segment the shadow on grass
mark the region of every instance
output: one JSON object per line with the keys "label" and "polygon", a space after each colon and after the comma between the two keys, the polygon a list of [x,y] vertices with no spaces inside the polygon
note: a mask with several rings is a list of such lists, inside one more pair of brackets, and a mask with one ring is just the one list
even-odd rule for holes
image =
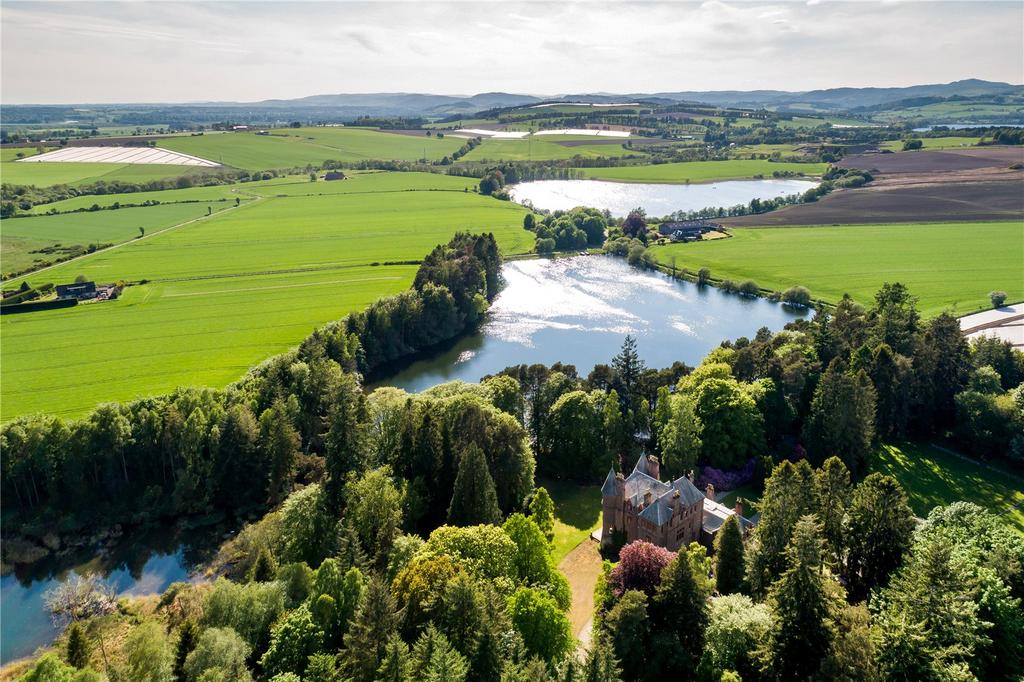
{"label": "shadow on grass", "polygon": [[581,530],[589,529],[599,522],[601,511],[601,495],[599,486],[583,486],[572,483],[548,479],[541,479],[536,482],[539,487],[544,487],[551,496],[555,507],[555,515],[559,520],[568,525]]}

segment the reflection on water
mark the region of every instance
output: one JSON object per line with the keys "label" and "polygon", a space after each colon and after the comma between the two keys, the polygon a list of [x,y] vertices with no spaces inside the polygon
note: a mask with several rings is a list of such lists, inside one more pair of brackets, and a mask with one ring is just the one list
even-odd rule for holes
{"label": "reflection on water", "polygon": [[58,632],[44,606],[44,593],[76,573],[80,575],[98,574],[121,595],[137,595],[161,593],[173,582],[189,580],[192,569],[209,558],[216,545],[219,529],[212,528],[201,531],[189,530],[186,538],[168,528],[137,534],[100,555],[95,548],[85,549],[71,556],[45,559],[28,567],[18,567],[14,572],[0,578],[0,664],[32,654],[39,647],[50,643]]}
{"label": "reflection on water", "polygon": [[749,299],[632,268],[624,260],[606,256],[582,256],[562,259],[517,261],[503,265],[506,286],[493,303],[481,332],[430,358],[418,361],[375,383],[418,392],[443,381],[458,379],[473,382],[511,365],[562,362],[575,365],[584,376],[595,364],[608,362],[617,353],[626,334],[637,336],[641,355],[650,367],[667,367],[677,360],[694,366],[723,340],[754,335],[762,325],[774,330],[808,313],[760,299]]}
{"label": "reflection on water", "polygon": [[650,217],[663,217],[678,211],[688,211],[714,207],[728,208],[740,204],[748,204],[753,198],[766,199],[801,193],[818,184],[807,180],[785,179],[759,179],[730,181],[702,184],[652,184],[613,182],[590,180],[547,180],[522,183],[511,187],[511,197],[517,201],[528,201],[537,209],[566,210],[579,206],[592,207],[609,210],[613,216],[622,217],[635,207],[642,207]]}

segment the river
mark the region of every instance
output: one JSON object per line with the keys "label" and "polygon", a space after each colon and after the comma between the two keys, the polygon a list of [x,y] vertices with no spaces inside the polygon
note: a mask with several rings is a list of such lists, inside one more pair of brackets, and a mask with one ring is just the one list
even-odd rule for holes
{"label": "river", "polygon": [[566,258],[511,261],[502,267],[506,286],[496,298],[479,332],[464,338],[447,350],[414,362],[375,382],[373,386],[392,385],[415,392],[449,380],[475,381],[511,365],[561,362],[574,364],[584,376],[597,363],[607,363],[617,353],[627,333],[638,338],[639,353],[649,367],[669,367],[676,359],[693,366],[724,340],[745,336],[752,337],[761,326],[778,331],[788,322],[805,316],[808,312],[757,298],[748,298],[676,280],[659,273],[637,270],[618,257],[592,255]]}
{"label": "river", "polygon": [[566,210],[579,206],[595,207],[603,210],[607,209],[614,217],[623,217],[636,207],[641,207],[650,217],[665,217],[677,211],[695,211],[711,207],[729,207],[748,204],[753,199],[767,199],[802,193],[818,184],[807,180],[781,178],[687,184],[611,182],[594,180],[545,180],[522,183],[512,186],[510,192],[515,201],[528,202],[538,209]]}

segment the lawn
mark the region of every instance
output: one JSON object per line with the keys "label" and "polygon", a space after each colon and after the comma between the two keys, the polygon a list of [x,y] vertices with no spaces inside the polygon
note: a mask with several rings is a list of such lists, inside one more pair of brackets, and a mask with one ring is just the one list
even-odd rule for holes
{"label": "lawn", "polygon": [[[265,358],[293,346],[317,326],[410,286],[416,265],[386,266],[373,263],[418,259],[459,231],[494,232],[505,253],[525,252],[532,247],[532,234],[522,229],[523,207],[462,191],[395,191],[396,175],[374,174],[335,183],[311,183],[307,186],[344,184],[361,191],[317,196],[275,196],[254,200],[219,216],[88,257],[28,279],[34,283],[61,281],[81,274],[98,281],[148,279],[147,285],[128,287],[121,300],[61,310],[5,316],[0,320],[3,365],[2,420],[37,410],[78,417],[101,401],[130,399],[187,385],[224,386]],[[408,175],[410,185],[446,187],[450,177]]]}
{"label": "lawn", "polygon": [[1017,530],[1024,533],[1024,480],[1013,477],[1005,472],[962,459],[930,445],[911,443],[881,445],[871,463],[872,470],[891,475],[899,480],[908,494],[911,507],[918,516],[925,517],[933,507],[947,504],[960,500],[972,502],[998,513],[1006,512],[1000,518]]}
{"label": "lawn", "polygon": [[553,499],[555,510],[554,539],[554,558],[556,565],[577,545],[587,539],[592,532],[601,526],[601,494],[599,486],[582,486],[552,479],[541,479],[536,483],[540,487],[545,487]]}
{"label": "lawn", "polygon": [[817,163],[801,163],[773,162],[766,160],[739,160],[685,162],[638,166],[629,166],[581,169],[584,177],[595,179],[629,182],[664,183],[709,182],[720,180],[752,178],[756,176],[771,177],[775,171],[799,173],[812,176],[822,174],[827,168],[827,164]]}
{"label": "lawn", "polygon": [[373,159],[414,161],[425,157],[434,161],[452,153],[464,144],[465,140],[447,137],[440,139],[436,137],[402,135],[361,128],[317,127],[318,128],[274,129],[268,136],[254,133],[234,133],[170,138],[159,141],[159,146],[208,159],[246,170],[262,170],[280,168],[302,167],[308,164],[319,165],[327,160],[354,161]]}
{"label": "lawn", "polygon": [[[91,183],[101,180],[107,181],[142,182],[198,173],[200,168],[186,166],[147,164],[77,163],[73,162],[28,162],[4,161],[0,166],[0,179],[4,183],[19,185],[32,185],[43,187],[61,184],[77,185]],[[207,171],[215,169],[200,169]]]}
{"label": "lawn", "polygon": [[[141,226],[149,233],[207,215],[208,209],[217,212],[233,204],[226,202],[185,203],[113,210],[27,217],[4,220],[0,225],[0,254],[4,272],[15,272],[23,270],[37,261],[53,261],[55,254],[31,253],[36,250],[57,245],[70,248],[76,245],[86,247],[91,244],[118,243],[137,238]],[[73,266],[62,268],[66,279]]]}
{"label": "lawn", "polygon": [[949,309],[959,316],[989,307],[988,292],[1005,289],[1011,301],[1024,300],[1024,280],[1021,276],[1021,255],[1024,251],[1024,222],[980,222],[976,223],[865,225],[834,227],[736,228],[730,239],[652,247],[655,255],[664,265],[674,256],[677,266],[694,271],[707,266],[715,279],[752,280],[760,286],[780,291],[797,284],[810,288],[812,295],[835,303],[847,292],[860,303],[869,304],[878,288],[885,282],[903,282],[919,300],[920,311],[928,317]]}

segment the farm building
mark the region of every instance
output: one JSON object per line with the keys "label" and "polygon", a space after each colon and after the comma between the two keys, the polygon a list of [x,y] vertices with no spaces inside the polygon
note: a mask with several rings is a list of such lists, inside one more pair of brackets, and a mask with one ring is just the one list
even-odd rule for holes
{"label": "farm building", "polygon": [[659,224],[658,229],[659,233],[665,236],[669,236],[673,241],[692,241],[701,239],[702,235],[707,232],[720,229],[721,225],[704,220],[688,220],[686,221],[670,221]]}
{"label": "farm building", "polygon": [[87,300],[96,298],[98,294],[96,284],[91,282],[78,282],[70,284],[61,284],[56,286],[57,298],[62,300],[66,299]]}
{"label": "farm building", "polygon": [[737,515],[744,535],[748,535],[754,523],[742,516],[742,502],[738,499],[735,508],[731,509],[715,501],[714,487],[710,485],[704,494],[694,485],[691,477],[682,477],[669,483],[660,481],[660,462],[655,456],[642,455],[631,473],[627,478],[611,469],[602,487],[602,544],[607,546],[611,544],[616,533],[624,534],[624,542],[644,540],[674,551],[695,541],[711,548],[718,531],[729,516]]}
{"label": "farm building", "polygon": [[340,171],[327,171],[324,176],[324,180],[328,181],[337,180],[341,180],[345,179],[344,173]]}

